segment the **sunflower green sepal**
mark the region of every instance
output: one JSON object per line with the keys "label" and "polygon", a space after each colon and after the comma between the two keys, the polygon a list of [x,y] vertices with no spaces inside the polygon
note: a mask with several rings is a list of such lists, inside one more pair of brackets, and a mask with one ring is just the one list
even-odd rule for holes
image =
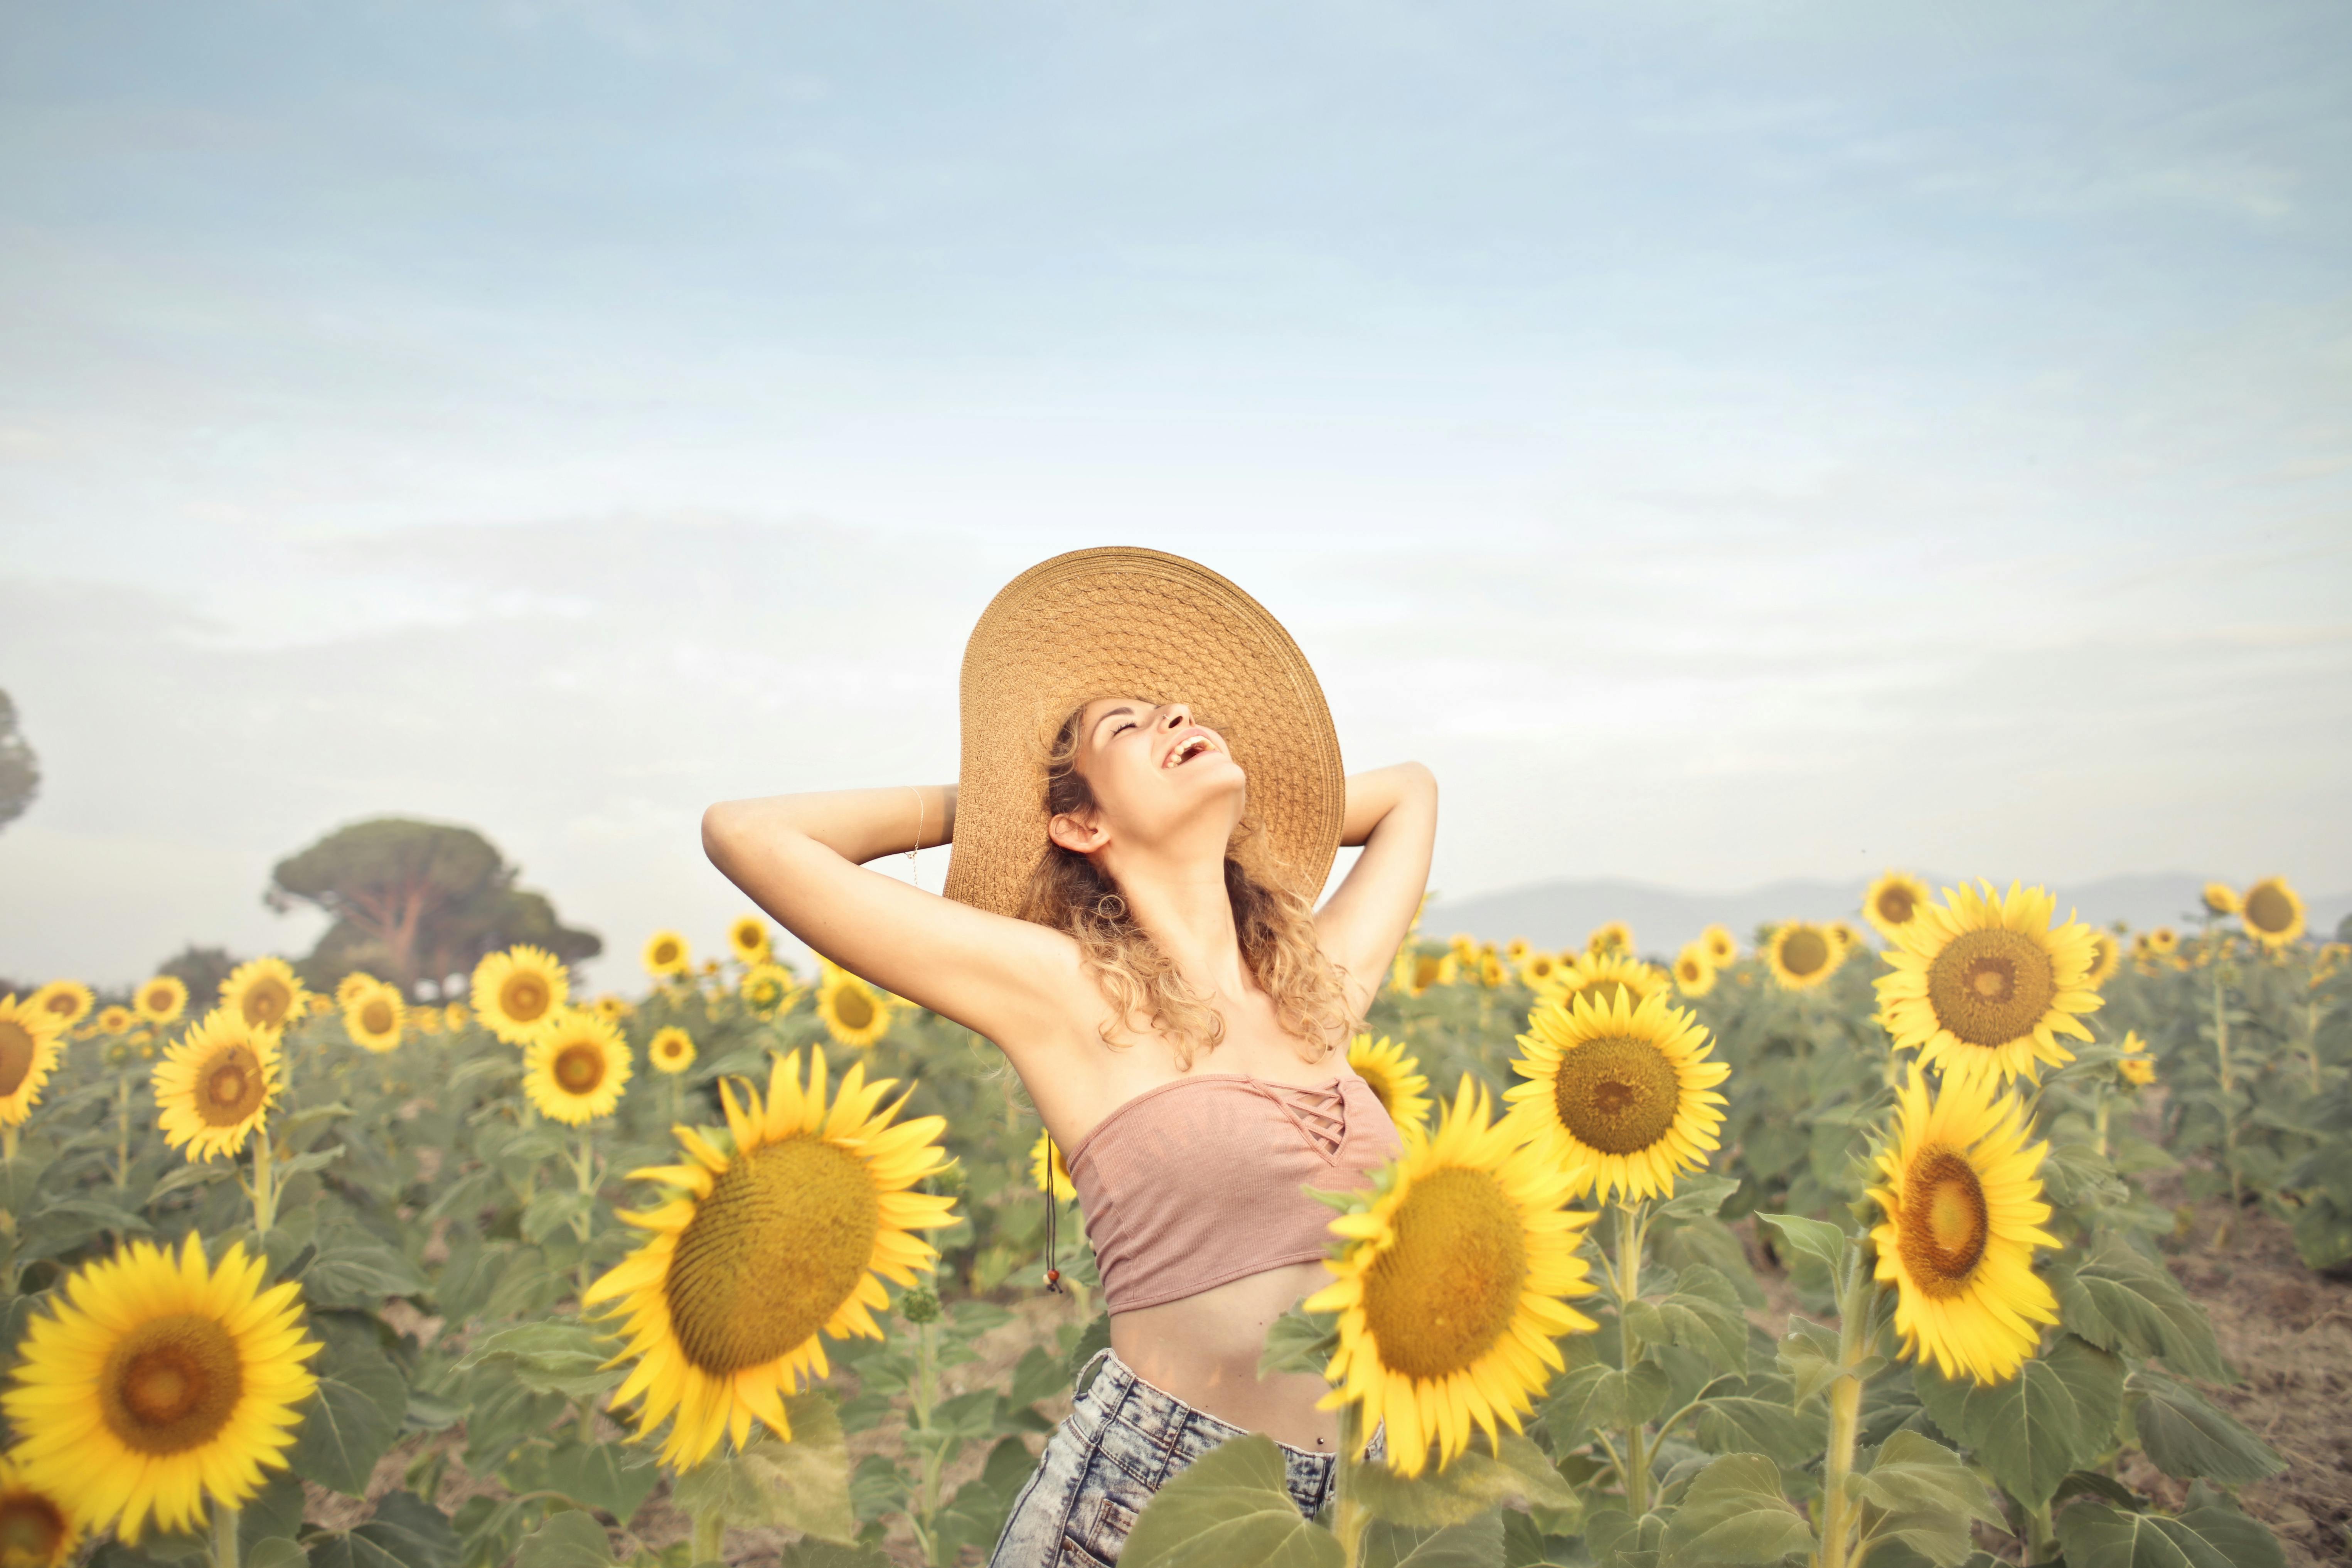
{"label": "sunflower green sepal", "polygon": [[1303,1305],[1295,1305],[1269,1326],[1257,1373],[1260,1377],[1294,1373],[1321,1374],[1339,1345],[1337,1314],[1308,1312]]}

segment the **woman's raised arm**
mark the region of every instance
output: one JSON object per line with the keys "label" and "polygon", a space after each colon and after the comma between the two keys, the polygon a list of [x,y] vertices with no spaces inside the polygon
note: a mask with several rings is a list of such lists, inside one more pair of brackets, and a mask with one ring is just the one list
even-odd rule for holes
{"label": "woman's raised arm", "polygon": [[878,985],[965,1025],[1012,1051],[1070,1033],[1074,994],[1093,995],[1082,974],[1075,943],[1056,931],[928,894],[861,864],[916,847],[929,847],[952,841],[955,786],[930,785],[802,794],[721,803],[707,809],[701,825],[704,848],[714,865],[761,907],[816,952]]}
{"label": "woman's raised arm", "polygon": [[1406,763],[1349,776],[1341,844],[1364,847],[1354,867],[1317,916],[1318,939],[1328,958],[1346,971],[1349,1003],[1359,1011],[1369,1005],[1421,906],[1427,886],[1437,817],[1438,790],[1433,773],[1421,763]]}

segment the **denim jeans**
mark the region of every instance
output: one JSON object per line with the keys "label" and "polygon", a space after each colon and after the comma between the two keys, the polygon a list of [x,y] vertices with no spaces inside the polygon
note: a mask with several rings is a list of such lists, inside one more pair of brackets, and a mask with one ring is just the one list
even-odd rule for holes
{"label": "denim jeans", "polygon": [[[1141,1380],[1112,1352],[1104,1352],[1100,1371],[1046,1443],[1038,1469],[1016,1500],[989,1568],[1113,1568],[1139,1514],[1160,1486],[1212,1448],[1244,1431],[1192,1407]],[[1337,1483],[1336,1457],[1282,1446],[1287,1489],[1304,1516],[1312,1519],[1328,1501]]]}

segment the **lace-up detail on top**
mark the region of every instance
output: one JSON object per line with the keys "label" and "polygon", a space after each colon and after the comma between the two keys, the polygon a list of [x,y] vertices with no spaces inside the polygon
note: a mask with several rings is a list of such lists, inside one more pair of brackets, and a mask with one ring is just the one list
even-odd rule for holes
{"label": "lace-up detail on top", "polygon": [[1313,1087],[1273,1083],[1243,1074],[1198,1074],[1139,1094],[1116,1109],[1066,1158],[1099,1268],[1108,1310],[1126,1311],[1179,1300],[1246,1276],[1327,1256],[1331,1211],[1303,1190],[1341,1191],[1365,1184],[1371,1171],[1398,1154],[1401,1144],[1393,1123],[1367,1082],[1352,1077]]}

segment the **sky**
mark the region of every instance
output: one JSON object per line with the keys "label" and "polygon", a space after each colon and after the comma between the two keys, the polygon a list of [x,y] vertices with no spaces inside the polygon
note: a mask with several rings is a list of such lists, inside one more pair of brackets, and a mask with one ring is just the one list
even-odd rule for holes
{"label": "sky", "polygon": [[961,640],[997,585],[1059,550],[1120,542],[1178,551],[1225,572],[1284,619],[1318,669],[1351,767],[1420,756],[1444,790],[1434,886],[1456,898],[1557,877],[1618,877],[1701,891],[1914,865],[2057,882],[2162,870],[2352,889],[2352,97],[2342,90],[2352,16],[2338,5],[1383,4],[96,4],[0,10],[0,673],[47,774],[39,801],[0,834],[0,975],[131,981],[187,941],[303,952],[318,922],[262,907],[270,865],[341,823],[391,812],[477,825],[621,960],[666,924],[711,945],[742,901],[699,857],[695,824],[713,798],[953,775]]}

